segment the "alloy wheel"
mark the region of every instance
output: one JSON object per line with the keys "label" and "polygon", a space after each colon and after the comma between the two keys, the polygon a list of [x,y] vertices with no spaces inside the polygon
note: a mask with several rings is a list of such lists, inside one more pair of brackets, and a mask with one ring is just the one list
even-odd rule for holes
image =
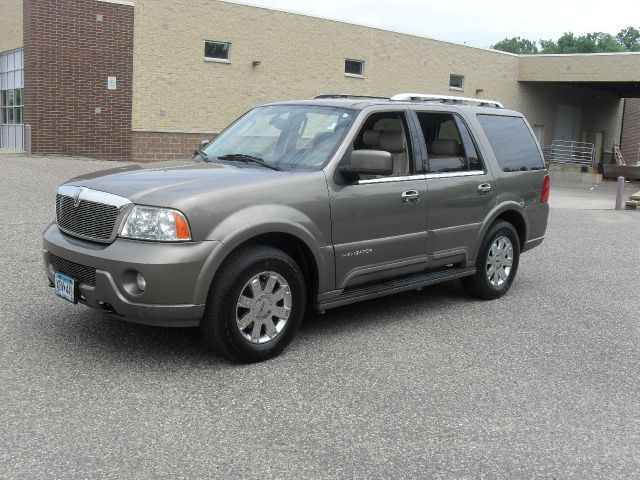
{"label": "alloy wheel", "polygon": [[244,286],[237,301],[236,312],[236,322],[241,335],[248,341],[255,344],[263,344],[271,341],[279,335],[285,327],[291,314],[292,298],[291,290],[287,282],[282,275],[271,271],[266,271],[253,276]]}
{"label": "alloy wheel", "polygon": [[495,287],[501,287],[508,279],[512,269],[514,257],[514,250],[510,239],[505,236],[499,236],[492,244],[487,255],[486,270],[487,277],[491,285]]}

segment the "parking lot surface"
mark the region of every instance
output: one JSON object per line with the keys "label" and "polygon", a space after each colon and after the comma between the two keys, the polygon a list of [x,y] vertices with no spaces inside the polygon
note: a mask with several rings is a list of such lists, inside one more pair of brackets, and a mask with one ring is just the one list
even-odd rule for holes
{"label": "parking lot surface", "polygon": [[0,229],[0,478],[315,478],[636,478],[640,477],[640,300],[640,213],[562,208],[562,203],[552,205],[548,235],[542,246],[522,256],[518,277],[508,295],[494,302],[469,299],[455,282],[333,310],[307,319],[298,337],[283,355],[269,362],[248,366],[232,364],[208,352],[195,329],[162,329],[129,324],[55,298],[42,270],[40,234],[54,216],[55,187],[68,177],[114,165],[89,160],[0,155],[0,203],[4,208]]}

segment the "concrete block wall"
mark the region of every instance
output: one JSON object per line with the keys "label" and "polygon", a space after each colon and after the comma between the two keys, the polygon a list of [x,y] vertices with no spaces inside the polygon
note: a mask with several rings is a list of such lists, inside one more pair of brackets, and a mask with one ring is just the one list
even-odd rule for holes
{"label": "concrete block wall", "polygon": [[518,76],[518,81],[567,82],[637,82],[640,77],[640,52],[621,53],[542,55],[529,55],[520,57]]}
{"label": "concrete block wall", "polygon": [[0,3],[0,52],[5,52],[22,48],[23,44],[23,0],[2,0]]}
{"label": "concrete block wall", "polygon": [[[296,98],[309,98],[320,93],[344,93],[387,96],[399,92],[412,91],[471,96],[488,97],[503,101],[508,108],[517,105],[517,56],[335,21],[214,0],[188,2],[177,0],[136,0],[133,105],[133,129],[143,131],[174,130],[218,132],[249,108],[261,103]],[[231,63],[206,62],[204,58],[204,40],[231,42]],[[344,76],[344,62],[346,58],[366,61],[364,79]],[[449,90],[449,77],[452,73],[465,75],[465,91]],[[253,66],[254,61],[262,62],[259,66]]]}

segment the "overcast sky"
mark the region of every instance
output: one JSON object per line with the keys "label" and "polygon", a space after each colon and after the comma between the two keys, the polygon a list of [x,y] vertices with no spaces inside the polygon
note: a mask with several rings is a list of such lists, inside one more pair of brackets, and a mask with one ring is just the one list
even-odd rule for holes
{"label": "overcast sky", "polygon": [[640,27],[640,0],[542,0],[533,1],[485,0],[333,0],[242,0],[238,3],[247,3],[374,26],[392,30],[477,46],[486,48],[506,37],[521,36],[532,40],[547,39],[556,39],[566,31],[582,34],[594,31],[602,31],[614,34],[628,26]]}

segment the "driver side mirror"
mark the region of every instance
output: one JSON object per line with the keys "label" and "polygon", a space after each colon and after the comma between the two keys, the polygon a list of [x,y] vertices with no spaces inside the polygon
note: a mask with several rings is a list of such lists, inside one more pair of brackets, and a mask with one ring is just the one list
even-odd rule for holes
{"label": "driver side mirror", "polygon": [[208,140],[201,140],[199,144],[199,147],[193,153],[194,156],[198,154],[205,146],[209,144],[210,141]]}
{"label": "driver side mirror", "polygon": [[352,180],[356,180],[361,175],[371,175],[388,176],[393,173],[393,162],[391,153],[386,151],[372,150],[354,150],[351,154],[348,164],[340,167],[340,172],[346,177]]}

